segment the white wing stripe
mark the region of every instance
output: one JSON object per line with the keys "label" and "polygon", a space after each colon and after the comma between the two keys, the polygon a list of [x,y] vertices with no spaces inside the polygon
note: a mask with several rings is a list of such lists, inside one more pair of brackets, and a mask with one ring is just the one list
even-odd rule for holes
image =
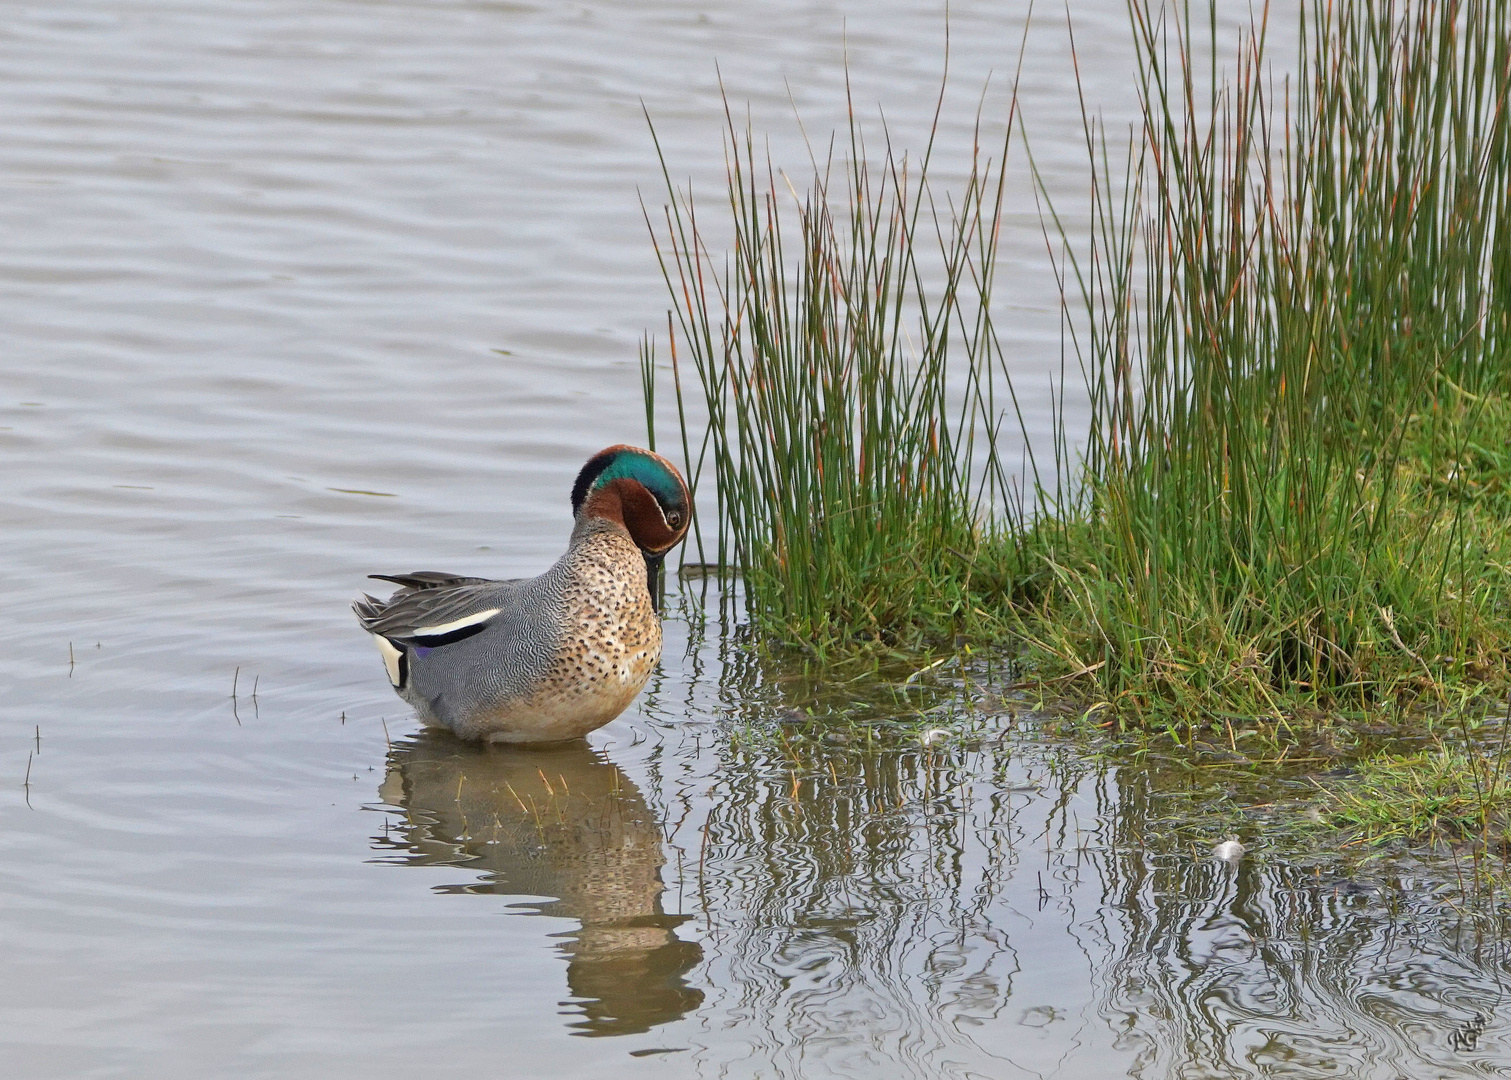
{"label": "white wing stripe", "polygon": [[470,626],[485,622],[500,613],[501,608],[493,608],[462,617],[447,623],[416,628],[409,636],[414,637],[427,637],[440,636]]}

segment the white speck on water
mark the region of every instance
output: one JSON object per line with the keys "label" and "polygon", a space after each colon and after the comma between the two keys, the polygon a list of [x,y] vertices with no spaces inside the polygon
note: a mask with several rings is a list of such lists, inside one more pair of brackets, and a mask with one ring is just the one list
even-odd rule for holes
{"label": "white speck on water", "polygon": [[1239,862],[1244,854],[1245,849],[1236,836],[1231,836],[1214,846],[1213,855],[1219,859],[1232,864]]}

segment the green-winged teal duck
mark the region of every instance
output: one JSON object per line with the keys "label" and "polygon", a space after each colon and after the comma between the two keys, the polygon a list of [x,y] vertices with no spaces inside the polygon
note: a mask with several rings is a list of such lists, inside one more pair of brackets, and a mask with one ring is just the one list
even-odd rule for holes
{"label": "green-winged teal duck", "polygon": [[594,455],[580,472],[570,494],[575,521],[566,553],[548,571],[532,579],[494,580],[433,572],[370,576],[403,586],[386,601],[367,595],[353,605],[363,628],[373,635],[395,691],[416,710],[421,720],[465,738],[510,743],[556,742],[580,737],[610,722],[636,697],[660,657],[662,638],[656,602],[662,558],[686,536],[691,514],[690,496],[680,473],[669,461],[647,450],[619,444]]}

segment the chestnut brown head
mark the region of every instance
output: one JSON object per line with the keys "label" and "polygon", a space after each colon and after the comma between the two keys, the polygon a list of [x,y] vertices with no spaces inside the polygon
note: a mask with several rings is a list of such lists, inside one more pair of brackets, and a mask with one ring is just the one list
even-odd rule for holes
{"label": "chestnut brown head", "polygon": [[574,516],[598,514],[620,520],[637,546],[648,557],[660,557],[685,538],[691,519],[691,498],[680,473],[670,461],[650,451],[627,445],[616,445],[595,454],[582,468],[573,486],[571,498]]}

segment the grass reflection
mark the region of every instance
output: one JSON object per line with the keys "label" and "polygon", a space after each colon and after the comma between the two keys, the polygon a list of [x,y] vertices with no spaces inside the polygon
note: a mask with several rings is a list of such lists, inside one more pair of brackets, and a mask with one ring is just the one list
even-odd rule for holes
{"label": "grass reflection", "polygon": [[[703,947],[700,1076],[1318,1076],[1478,1075],[1511,1052],[1511,1027],[1495,1015],[1507,975],[1505,906],[1455,869],[1452,855],[1410,851],[1372,862],[1285,833],[1273,840],[1252,793],[1224,769],[1204,770],[1053,733],[1045,715],[943,668],[906,684],[908,669],[876,665],[865,679],[823,677],[796,653],[775,654],[693,620],[688,627],[699,662],[663,676],[648,709],[668,740],[650,756],[657,782],[649,801],[663,808],[686,911],[697,913]],[[1251,855],[1232,867],[1210,851],[1237,824]],[[924,745],[916,733],[936,725],[951,731],[946,742]]]}

